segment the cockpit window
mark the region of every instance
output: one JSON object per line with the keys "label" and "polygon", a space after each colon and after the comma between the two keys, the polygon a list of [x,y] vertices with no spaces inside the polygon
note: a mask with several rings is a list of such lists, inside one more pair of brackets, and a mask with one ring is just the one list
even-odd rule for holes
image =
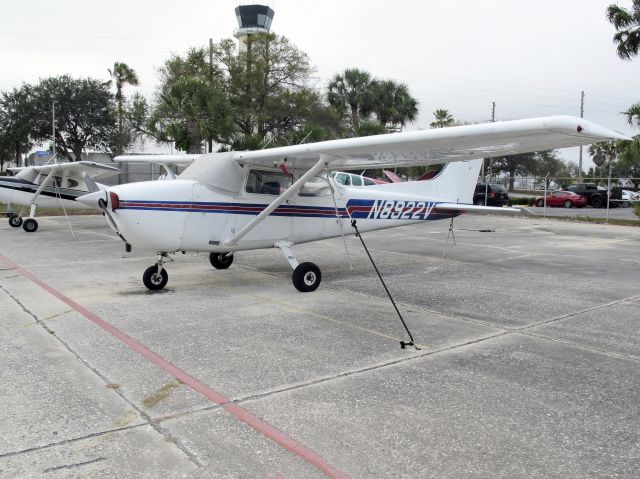
{"label": "cockpit window", "polygon": [[353,186],[362,186],[362,177],[358,175],[351,175],[351,181]]}
{"label": "cockpit window", "polygon": [[67,181],[67,187],[69,188],[73,188],[77,187],[79,183],[75,180],[71,178],[68,178]]}
{"label": "cockpit window", "polygon": [[254,169],[249,172],[245,189],[247,193],[253,193],[273,195],[279,195],[292,185],[292,175],[280,171],[270,170],[260,170]]}
{"label": "cockpit window", "polygon": [[336,182],[346,186],[350,186],[351,184],[350,175],[346,173],[340,173],[335,176],[335,180]]}

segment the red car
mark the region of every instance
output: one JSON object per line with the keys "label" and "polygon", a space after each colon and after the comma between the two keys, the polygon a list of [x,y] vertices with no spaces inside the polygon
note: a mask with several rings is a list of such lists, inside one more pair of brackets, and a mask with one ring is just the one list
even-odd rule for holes
{"label": "red car", "polygon": [[[546,197],[546,205],[551,207],[556,206],[568,208],[574,207],[583,207],[587,205],[588,201],[585,197],[569,191],[554,191]],[[539,207],[543,207],[545,199],[544,196],[535,198],[534,204]]]}

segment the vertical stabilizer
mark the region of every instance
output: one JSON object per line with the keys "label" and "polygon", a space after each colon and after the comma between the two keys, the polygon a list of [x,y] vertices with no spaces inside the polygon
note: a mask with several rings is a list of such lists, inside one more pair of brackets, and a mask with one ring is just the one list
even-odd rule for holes
{"label": "vertical stabilizer", "polygon": [[460,161],[447,163],[438,175],[430,179],[426,180],[387,184],[372,186],[368,188],[378,188],[385,191],[395,191],[402,193],[421,195],[456,203],[462,203],[469,204],[473,203],[473,199],[475,188],[483,161],[481,158],[476,160]]}

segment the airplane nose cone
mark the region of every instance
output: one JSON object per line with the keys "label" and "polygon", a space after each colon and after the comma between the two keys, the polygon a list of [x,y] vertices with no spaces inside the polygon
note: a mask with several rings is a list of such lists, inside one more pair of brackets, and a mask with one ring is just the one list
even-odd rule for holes
{"label": "airplane nose cone", "polygon": [[101,191],[93,192],[79,197],[75,200],[92,208],[101,209],[99,202],[100,199],[106,203],[108,196],[107,197],[108,192],[103,190]]}

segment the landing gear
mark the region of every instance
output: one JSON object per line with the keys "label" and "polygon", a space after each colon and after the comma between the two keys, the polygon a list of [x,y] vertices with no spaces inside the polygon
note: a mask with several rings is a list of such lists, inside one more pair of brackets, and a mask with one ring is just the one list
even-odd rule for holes
{"label": "landing gear", "polygon": [[32,233],[38,230],[38,221],[33,218],[27,218],[22,225],[24,231],[28,233]]}
{"label": "landing gear", "polygon": [[310,262],[306,262],[298,265],[294,270],[292,276],[292,281],[297,290],[303,292],[311,292],[317,289],[321,281],[321,272],[317,265]]}
{"label": "landing gear", "polygon": [[303,292],[311,292],[316,290],[320,284],[321,280],[321,272],[318,266],[311,262],[299,263],[293,254],[290,248],[293,244],[289,242],[281,241],[275,244],[282,252],[293,269],[292,280],[293,284],[298,291]]}
{"label": "landing gear", "polygon": [[23,222],[22,218],[15,214],[14,214],[10,216],[8,221],[9,221],[10,226],[16,228],[21,226]]}
{"label": "landing gear", "polygon": [[232,263],[234,258],[233,254],[227,253],[215,253],[211,252],[209,256],[209,260],[212,266],[216,269],[227,269]]}
{"label": "landing gear", "polygon": [[166,285],[168,281],[168,273],[163,267],[163,263],[170,259],[166,253],[162,253],[158,255],[158,262],[144,271],[143,278],[143,283],[148,289],[154,291],[163,289]]}

